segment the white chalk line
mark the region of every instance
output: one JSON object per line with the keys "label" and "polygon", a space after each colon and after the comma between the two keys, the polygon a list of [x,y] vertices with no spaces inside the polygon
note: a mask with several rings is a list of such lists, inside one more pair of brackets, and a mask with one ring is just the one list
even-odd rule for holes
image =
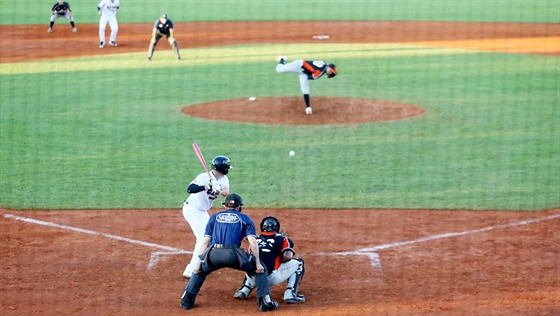
{"label": "white chalk line", "polygon": [[485,232],[497,229],[509,228],[519,226],[526,225],[549,220],[559,218],[560,214],[553,215],[541,218],[516,222],[512,223],[493,226],[472,230],[441,234],[430,236],[408,241],[391,243],[368,248],[364,248],[353,251],[338,252],[332,253],[318,253],[321,255],[327,255],[348,256],[346,255],[360,256],[360,255],[369,257],[372,266],[377,275],[381,275],[382,271],[382,267],[380,257],[378,251],[393,248],[410,245],[418,243],[441,239],[454,237]]}
{"label": "white chalk line", "polygon": [[[380,257],[378,251],[403,246],[440,239],[460,236],[484,232],[496,229],[508,228],[535,223],[552,219],[559,218],[560,214],[556,214],[547,217],[523,221],[500,225],[486,227],[479,229],[429,236],[409,241],[386,244],[368,248],[364,248],[352,251],[329,253],[318,253],[318,255],[325,255],[330,256],[334,255],[343,256],[349,255],[364,256],[368,257],[373,268],[378,274],[382,274],[382,267]],[[149,262],[147,266],[147,270],[153,269],[158,264],[161,255],[192,254],[192,251],[188,251],[175,248],[114,235],[110,234],[97,232],[90,230],[38,220],[8,214],[4,214],[4,217],[16,220],[78,232],[93,235],[99,235],[108,238],[160,249],[168,251],[160,251],[152,252]]]}
{"label": "white chalk line", "polygon": [[147,266],[147,270],[153,269],[157,264],[159,262],[160,256],[164,255],[191,254],[194,252],[179,249],[172,247],[137,240],[119,236],[75,227],[64,225],[28,218],[8,214],[4,214],[4,217],[7,218],[25,222],[67,230],[92,235],[97,235],[108,238],[153,248],[156,248],[167,251],[160,251],[152,252],[149,262]]}

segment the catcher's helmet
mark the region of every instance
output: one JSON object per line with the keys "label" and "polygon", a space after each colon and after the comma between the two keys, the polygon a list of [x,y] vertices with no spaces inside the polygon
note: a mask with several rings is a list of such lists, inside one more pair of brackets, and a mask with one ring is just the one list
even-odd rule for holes
{"label": "catcher's helmet", "polygon": [[280,230],[280,223],[278,219],[274,217],[270,216],[266,217],[262,220],[260,225],[261,231],[272,232],[276,232],[277,234]]}
{"label": "catcher's helmet", "polygon": [[229,208],[233,208],[232,209],[239,207],[243,205],[242,199],[238,194],[232,193],[233,194],[229,194],[224,200],[222,204]]}
{"label": "catcher's helmet", "polygon": [[225,175],[227,175],[228,172],[231,167],[229,158],[224,156],[216,156],[212,161],[212,168],[213,168]]}

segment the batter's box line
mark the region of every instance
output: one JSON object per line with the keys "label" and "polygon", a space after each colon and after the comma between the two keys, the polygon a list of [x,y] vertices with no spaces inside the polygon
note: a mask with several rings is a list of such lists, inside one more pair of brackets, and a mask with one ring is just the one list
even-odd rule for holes
{"label": "batter's box line", "polygon": [[491,230],[508,228],[532,224],[553,219],[560,218],[560,214],[555,214],[546,217],[516,222],[512,223],[486,227],[478,229],[434,235],[408,241],[391,243],[377,246],[350,251],[330,253],[319,253],[319,255],[332,256],[367,256],[370,260],[372,267],[378,276],[382,273],[382,268],[379,251],[424,242],[440,239],[449,238],[473,234],[486,232]]}
{"label": "batter's box line", "polygon": [[161,256],[164,255],[193,254],[193,252],[148,242],[141,241],[119,236],[80,228],[43,221],[9,214],[4,214],[4,218],[12,219],[29,223],[66,230],[92,235],[96,235],[111,239],[113,239],[130,243],[144,246],[152,248],[158,248],[167,251],[159,251],[151,252],[150,259],[146,269],[149,270],[153,269],[157,264]]}

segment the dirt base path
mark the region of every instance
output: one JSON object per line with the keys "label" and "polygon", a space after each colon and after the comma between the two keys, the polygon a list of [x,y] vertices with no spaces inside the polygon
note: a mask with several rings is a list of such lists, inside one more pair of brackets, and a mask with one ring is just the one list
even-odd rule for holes
{"label": "dirt base path", "polygon": [[[192,48],[240,44],[273,43],[399,43],[426,42],[458,42],[471,49],[477,49],[477,45],[463,40],[484,40],[478,48],[501,51],[540,54],[560,55],[560,48],[557,44],[544,48],[532,42],[525,44],[525,49],[520,49],[517,44],[512,47],[511,43],[530,38],[539,38],[546,42],[546,38],[560,37],[560,24],[493,23],[439,22],[338,22],[314,21],[310,22],[219,22],[175,23],[176,36],[182,48]],[[103,49],[99,49],[98,25],[77,25],[78,33],[72,33],[70,26],[64,23],[56,23],[53,33],[47,33],[48,25],[12,26],[0,26],[0,33],[4,40],[0,41],[0,63],[29,61],[47,59],[61,59],[73,56],[85,56],[147,51],[152,27],[152,23],[136,24],[119,24],[118,48],[107,46]],[[329,35],[329,40],[312,39],[317,35]],[[158,44],[158,49],[164,49],[166,42]]]}
{"label": "dirt base path", "polygon": [[[295,240],[298,255],[306,261],[306,272],[301,288],[307,302],[299,305],[282,304],[277,315],[559,315],[560,299],[558,295],[559,277],[560,209],[542,212],[499,212],[376,210],[272,210],[245,210],[257,222],[269,214],[280,218],[283,230]],[[187,313],[178,306],[186,281],[181,276],[195,241],[179,209],[174,210],[18,211],[0,210],[1,315],[113,314],[118,315],[258,315],[254,292],[248,301],[236,301],[233,296],[243,278],[243,272],[223,269],[209,276],[192,310]],[[273,298],[281,300],[284,285],[272,287]]]}

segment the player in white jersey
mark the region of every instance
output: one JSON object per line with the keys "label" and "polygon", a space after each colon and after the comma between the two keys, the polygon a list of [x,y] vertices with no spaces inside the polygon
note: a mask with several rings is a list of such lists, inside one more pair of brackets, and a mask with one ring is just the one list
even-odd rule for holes
{"label": "player in white jersey", "polygon": [[204,232],[210,216],[208,212],[219,195],[228,196],[230,191],[229,182],[227,175],[231,167],[229,158],[222,156],[216,156],[212,161],[212,169],[209,173],[201,173],[188,185],[187,192],[191,194],[183,204],[182,212],[185,219],[189,224],[196,238],[196,242],[191,260],[183,272],[183,276],[187,278],[191,277],[194,269],[198,267],[200,262],[199,255],[199,249],[204,239]]}
{"label": "player in white jersey", "polygon": [[101,0],[97,7],[98,13],[101,17],[99,23],[99,33],[100,43],[99,47],[103,48],[105,44],[105,33],[106,25],[109,24],[111,31],[110,36],[110,40],[109,44],[115,47],[117,46],[116,39],[118,31],[118,23],[116,17],[117,12],[120,8],[120,0]]}

